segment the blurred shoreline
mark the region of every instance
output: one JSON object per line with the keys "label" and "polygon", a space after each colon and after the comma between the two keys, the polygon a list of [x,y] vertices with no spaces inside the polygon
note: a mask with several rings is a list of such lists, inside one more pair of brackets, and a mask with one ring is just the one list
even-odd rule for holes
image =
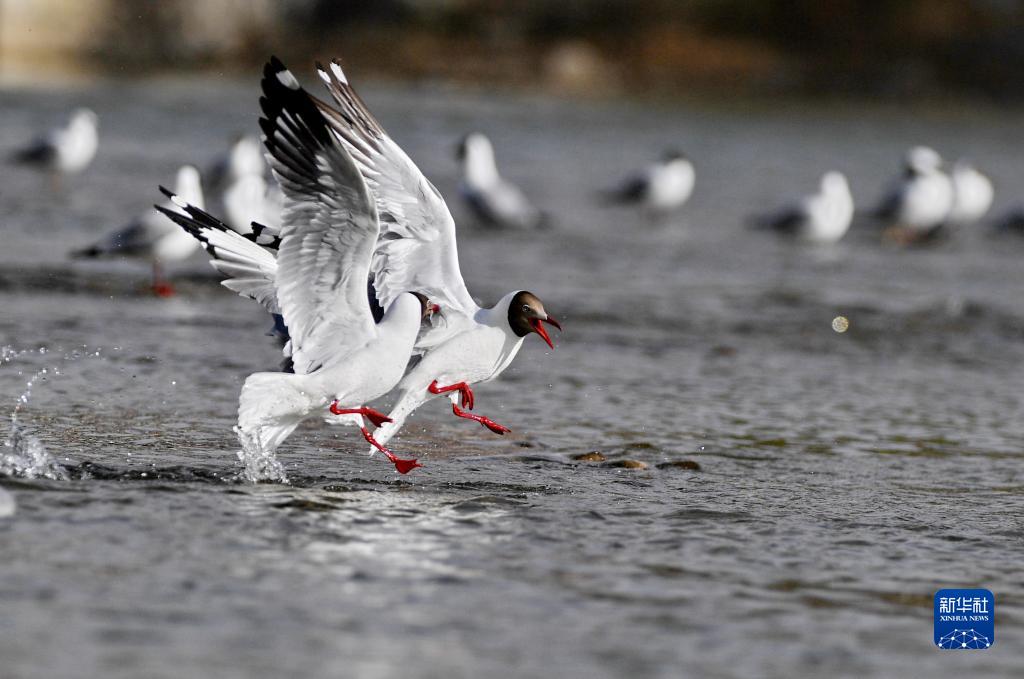
{"label": "blurred shoreline", "polygon": [[0,0],[0,86],[53,83],[101,78],[213,73],[241,77],[253,73],[271,53],[298,65],[338,57],[362,78],[407,82],[444,82],[472,88],[552,93],[572,97],[665,99],[692,98],[815,98],[866,101],[1014,104],[1024,101],[1024,82],[1016,75],[1024,69],[1024,11],[1010,4],[967,0],[905,0],[900,2],[840,3],[826,11],[804,0],[706,0],[687,2],[599,0],[553,3],[540,0],[346,0],[170,0],[142,5],[130,0]]}

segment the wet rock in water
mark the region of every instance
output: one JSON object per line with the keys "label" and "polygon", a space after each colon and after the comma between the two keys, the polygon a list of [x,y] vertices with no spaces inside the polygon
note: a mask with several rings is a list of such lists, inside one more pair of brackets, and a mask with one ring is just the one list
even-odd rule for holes
{"label": "wet rock in water", "polygon": [[0,487],[0,518],[9,517],[14,515],[16,510],[16,504],[13,496],[7,491]]}
{"label": "wet rock in water", "polygon": [[661,463],[657,465],[657,468],[662,469],[673,468],[692,471],[701,471],[701,468],[700,464],[692,460],[680,460],[669,462]]}
{"label": "wet rock in water", "polygon": [[628,459],[624,460],[619,460],[608,463],[606,466],[612,468],[639,469],[647,469],[648,467],[647,463],[637,460]]}
{"label": "wet rock in water", "polygon": [[332,502],[323,501],[306,498],[294,498],[289,500],[273,504],[272,507],[283,509],[295,509],[303,511],[318,512],[328,512],[337,510],[340,505]]}
{"label": "wet rock in water", "polygon": [[596,451],[589,452],[573,456],[573,460],[588,462],[603,462],[607,459],[600,451]]}

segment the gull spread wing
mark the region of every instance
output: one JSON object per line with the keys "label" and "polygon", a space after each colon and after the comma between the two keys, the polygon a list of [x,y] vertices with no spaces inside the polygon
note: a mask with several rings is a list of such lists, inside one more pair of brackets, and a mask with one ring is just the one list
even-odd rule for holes
{"label": "gull spread wing", "polygon": [[157,210],[166,216],[199,241],[211,257],[211,265],[226,278],[220,284],[242,296],[253,299],[272,314],[280,314],[276,289],[277,261],[274,253],[239,234],[206,212],[187,203],[161,186],[161,191],[184,213],[161,206],[155,206]]}
{"label": "gull spread wing", "polygon": [[459,265],[454,221],[441,195],[406,154],[390,137],[372,115],[350,84],[336,60],[327,69],[318,64],[318,73],[340,109],[316,99],[316,103],[355,161],[375,201],[380,218],[381,234],[372,262],[373,283],[381,304],[385,309],[402,291],[420,291],[442,307],[441,321],[422,332],[417,342],[418,352],[440,343],[474,315],[479,308],[467,290]]}
{"label": "gull spread wing", "polygon": [[271,166],[285,195],[277,268],[277,299],[290,334],[296,374],[313,373],[333,356],[345,354],[366,344],[377,332],[367,299],[366,283],[379,233],[377,211],[358,168],[311,98],[279,60],[274,57],[264,68],[261,127]]}

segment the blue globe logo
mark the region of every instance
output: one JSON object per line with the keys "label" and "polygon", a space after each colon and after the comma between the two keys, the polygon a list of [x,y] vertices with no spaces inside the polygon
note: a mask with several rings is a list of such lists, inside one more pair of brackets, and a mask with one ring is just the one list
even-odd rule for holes
{"label": "blue globe logo", "polygon": [[990,638],[982,634],[973,629],[965,630],[958,630],[958,629],[941,637],[937,645],[939,648],[951,650],[982,649],[988,648],[991,644]]}

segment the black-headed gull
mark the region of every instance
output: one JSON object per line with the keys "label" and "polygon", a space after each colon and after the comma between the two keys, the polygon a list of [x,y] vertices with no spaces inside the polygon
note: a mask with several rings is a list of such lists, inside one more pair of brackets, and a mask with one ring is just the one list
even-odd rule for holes
{"label": "black-headed gull", "polygon": [[13,160],[19,163],[35,166],[55,173],[68,174],[81,172],[92,162],[98,149],[98,117],[91,109],[79,108],[73,112],[66,126],[53,129],[37,138],[29,145],[15,153]]}
{"label": "black-headed gull", "polygon": [[846,177],[841,172],[831,171],[822,175],[818,192],[805,196],[773,213],[757,219],[757,225],[812,243],[834,243],[841,239],[849,229],[854,212],[854,203]]}
{"label": "black-headed gull", "polygon": [[461,164],[462,176],[459,188],[461,196],[479,221],[484,225],[503,228],[537,228],[546,224],[545,216],[527,198],[520,188],[503,178],[497,168],[493,146],[489,139],[481,133],[476,132],[466,135],[458,145],[457,158]]}
{"label": "black-headed gull", "polygon": [[[152,290],[159,296],[173,295],[173,288],[162,276],[164,265],[182,261],[191,255],[197,248],[197,242],[167,220],[156,210],[150,209],[125,226],[110,234],[89,247],[73,252],[72,256],[81,258],[114,257],[120,256],[148,260],[152,266]],[[178,169],[174,191],[185,201],[200,208],[205,204],[198,170],[189,164]],[[165,209],[175,209],[173,204],[167,203]]]}
{"label": "black-headed gull", "polygon": [[[364,417],[379,427],[388,417],[364,405],[390,391],[402,377],[423,320],[435,307],[411,288],[396,289],[379,324],[375,323],[367,296],[367,282],[380,231],[377,208],[358,169],[317,105],[276,57],[264,69],[261,125],[271,165],[285,196],[279,246],[272,275],[267,269],[272,258],[250,249],[239,259],[257,261],[257,267],[229,272],[240,280],[252,273],[263,283],[273,276],[274,298],[290,334],[289,350],[295,373],[255,373],[247,378],[240,394],[237,432],[244,447],[255,445],[263,452],[273,452],[305,418],[335,414],[338,422],[358,426],[368,442],[387,457],[403,475],[420,464],[415,460],[402,460],[376,441],[363,422]],[[169,212],[168,216],[206,240],[207,248],[263,248],[225,228],[203,212],[187,206],[188,220]],[[273,311],[267,288],[240,292],[261,301]],[[224,256],[213,264],[220,270],[230,269],[230,257]]]}
{"label": "black-headed gull", "polygon": [[947,222],[952,225],[968,225],[979,221],[986,215],[992,204],[994,197],[994,188],[990,179],[984,174],[978,170],[968,161],[961,159],[954,164],[950,174],[954,190],[954,201],[953,206],[947,218]]}
{"label": "black-headed gull", "polygon": [[381,219],[382,232],[372,263],[373,284],[381,305],[387,308],[403,290],[418,290],[440,306],[440,312],[430,318],[430,327],[422,330],[413,351],[423,356],[398,384],[398,401],[377,433],[378,442],[386,442],[397,432],[409,414],[433,396],[449,394],[455,416],[471,419],[500,434],[510,430],[488,418],[468,412],[475,405],[471,386],[494,379],[511,364],[528,334],[535,333],[554,348],[543,322],[561,328],[536,295],[522,290],[510,291],[491,308],[480,308],[469,293],[460,272],[454,221],[442,196],[380,125],[350,85],[338,61],[325,68],[318,64],[319,73],[341,111],[321,105],[333,128],[349,148],[375,200]]}
{"label": "black-headed gull", "polygon": [[954,204],[954,189],[952,181],[942,168],[942,157],[930,147],[919,146],[911,149],[906,153],[904,172],[893,184],[875,210],[875,216],[890,228],[886,238],[899,242],[907,243],[925,240],[937,234],[941,226],[947,221]]}
{"label": "black-headed gull", "polygon": [[671,150],[664,154],[660,161],[637,172],[623,180],[620,185],[603,193],[608,202],[624,204],[638,204],[655,213],[670,213],[682,207],[691,197],[695,183],[695,170],[691,161],[682,152]]}

